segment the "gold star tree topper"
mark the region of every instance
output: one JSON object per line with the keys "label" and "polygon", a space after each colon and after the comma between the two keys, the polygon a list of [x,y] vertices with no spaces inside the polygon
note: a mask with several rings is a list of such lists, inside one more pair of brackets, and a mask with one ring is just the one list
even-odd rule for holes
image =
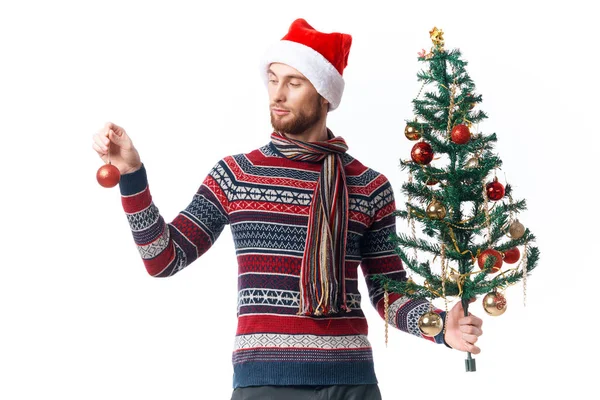
{"label": "gold star tree topper", "polygon": [[435,27],[428,33],[430,33],[430,37],[434,45],[435,46],[441,49],[444,46],[443,31]]}

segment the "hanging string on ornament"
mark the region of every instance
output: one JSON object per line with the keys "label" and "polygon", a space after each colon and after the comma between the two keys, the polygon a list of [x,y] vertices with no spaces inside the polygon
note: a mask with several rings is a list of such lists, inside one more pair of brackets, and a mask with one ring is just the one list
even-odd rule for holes
{"label": "hanging string on ornament", "polygon": [[385,344],[387,348],[388,342],[388,330],[389,324],[388,320],[389,316],[389,294],[387,284],[384,287],[384,309],[385,331]]}
{"label": "hanging string on ornament", "polygon": [[485,177],[482,182],[483,193],[484,209],[485,217],[486,219],[486,223],[488,230],[487,238],[488,242],[488,247],[492,247],[491,242],[492,233],[491,232],[491,224],[489,210],[487,191],[485,179]]}
{"label": "hanging string on ornament", "polygon": [[[421,86],[421,87],[416,97],[414,98],[417,99],[421,96],[422,91],[425,86],[427,82],[424,82]],[[431,73],[431,69],[429,69],[428,72]]]}
{"label": "hanging string on ornament", "polygon": [[451,85],[450,94],[450,102],[448,112],[447,130],[446,132],[448,141],[449,140],[451,140],[452,134],[451,136],[452,118],[454,110],[454,98],[456,91],[456,81],[457,77],[455,75],[455,70],[453,66],[452,68],[452,76],[454,77],[453,81]]}
{"label": "hanging string on ornament", "polygon": [[512,221],[514,220],[514,213],[513,208],[514,204],[512,196],[512,193],[510,193],[509,195],[508,193],[509,205],[509,220]]}
{"label": "hanging string on ornament", "polygon": [[[415,225],[414,218],[412,218],[412,212],[411,206],[407,205],[408,216],[407,221],[411,230],[412,237],[413,241],[417,242],[416,241],[416,230]],[[413,175],[412,170],[409,174],[408,182],[411,184],[413,183]],[[413,247],[415,264],[417,261],[417,251],[416,247]],[[412,195],[408,195],[408,203],[410,204],[412,200]],[[409,273],[409,280],[410,278],[410,271]]]}
{"label": "hanging string on ornament", "polygon": [[528,252],[528,242],[526,242],[524,246],[523,255],[521,261],[523,264],[522,270],[523,276],[522,280],[523,284],[523,302],[524,308],[526,305],[526,300],[527,272],[527,266],[528,262],[527,258]]}
{"label": "hanging string on ornament", "polygon": [[441,270],[442,290],[442,294],[444,299],[445,305],[445,321],[443,329],[444,335],[446,331],[448,313],[448,301],[446,295],[446,290],[447,268],[447,261],[446,257],[445,246],[443,242],[441,244]]}

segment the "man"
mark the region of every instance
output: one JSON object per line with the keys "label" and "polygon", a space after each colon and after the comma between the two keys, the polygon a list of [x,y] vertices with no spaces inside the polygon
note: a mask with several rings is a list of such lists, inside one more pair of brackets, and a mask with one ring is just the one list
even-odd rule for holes
{"label": "man", "polygon": [[[235,244],[239,270],[238,323],[233,359],[234,374],[232,399],[380,399],[370,343],[367,338],[367,322],[361,309],[358,287],[358,265],[365,276],[371,302],[383,318],[383,289],[368,277],[382,272],[395,279],[406,279],[401,261],[387,238],[395,229],[395,203],[391,186],[385,176],[363,165],[348,154],[346,142],[326,127],[327,114],[339,106],[344,87],[342,73],[348,62],[351,35],[319,32],[301,18],[292,23],[288,33],[265,53],[261,65],[261,72],[268,88],[271,122],[274,129],[269,143],[249,153],[225,157],[212,168],[188,206],[169,224],[164,221],[150,195],[145,168],[129,137],[123,128],[109,122],[95,135],[93,147],[104,160],[110,143],[111,161],[121,172],[120,191],[135,241],[149,275],[160,277],[171,276],[190,264],[210,248],[226,224],[230,224]],[[399,329],[453,348],[478,354],[480,350],[475,344],[481,334],[481,320],[474,316],[463,317],[463,308],[458,304],[448,313],[446,332],[432,338],[423,336],[416,325],[419,316],[430,309],[428,302],[391,295],[387,322]]]}

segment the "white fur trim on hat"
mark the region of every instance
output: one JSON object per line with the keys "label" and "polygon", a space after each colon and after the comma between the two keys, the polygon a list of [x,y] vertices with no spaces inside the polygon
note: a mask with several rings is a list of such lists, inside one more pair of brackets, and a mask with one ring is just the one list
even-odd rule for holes
{"label": "white fur trim on hat", "polygon": [[345,84],[342,76],[332,64],[322,55],[310,47],[299,43],[287,40],[281,40],[267,49],[260,62],[260,68],[265,84],[268,85],[268,69],[271,63],[281,63],[286,64],[294,68],[304,75],[312,84],[318,93],[330,102],[329,112],[335,109],[339,106],[344,89]]}

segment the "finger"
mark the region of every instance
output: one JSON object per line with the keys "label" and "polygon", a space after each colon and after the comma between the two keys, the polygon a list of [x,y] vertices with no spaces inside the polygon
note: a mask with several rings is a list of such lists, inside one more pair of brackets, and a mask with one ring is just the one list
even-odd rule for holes
{"label": "finger", "polygon": [[475,326],[471,325],[465,325],[460,327],[460,332],[462,332],[464,334],[468,334],[472,335],[481,336],[483,333],[481,329]]}
{"label": "finger", "polygon": [[92,146],[93,148],[97,153],[100,158],[105,162],[107,162],[108,158],[107,153],[103,153],[101,149],[94,143]]}
{"label": "finger", "polygon": [[110,128],[108,137],[112,143],[114,143],[120,146],[122,148],[126,141],[124,137],[117,134],[114,130],[111,129]]}
{"label": "finger", "polygon": [[92,147],[100,156],[107,154],[107,152],[100,146],[96,143],[94,143],[93,142]]}
{"label": "finger", "polygon": [[478,336],[464,333],[462,334],[462,338],[466,343],[471,344],[473,344],[477,342],[478,338]]}
{"label": "finger", "polygon": [[459,326],[470,325],[472,325],[481,328],[483,323],[482,319],[473,315],[468,315],[470,316],[460,318],[459,321]]}
{"label": "finger", "polygon": [[481,351],[481,349],[473,344],[467,343],[465,343],[466,351],[470,352],[473,354],[479,354]]}
{"label": "finger", "polygon": [[111,129],[116,129],[117,125],[109,121],[107,121],[104,126],[104,129],[102,129],[106,132]]}
{"label": "finger", "polygon": [[116,132],[111,129],[109,135],[109,139],[114,143],[120,147],[122,149],[127,151],[133,149],[133,145],[131,139],[127,136],[125,132],[123,130],[120,134]]}
{"label": "finger", "polygon": [[109,140],[108,138],[98,134],[93,136],[94,144],[96,145],[105,152],[108,150]]}
{"label": "finger", "polygon": [[111,130],[115,133],[120,137],[124,135],[125,134],[125,130],[121,127],[111,122],[107,122],[105,125],[105,129],[108,133],[109,130]]}

